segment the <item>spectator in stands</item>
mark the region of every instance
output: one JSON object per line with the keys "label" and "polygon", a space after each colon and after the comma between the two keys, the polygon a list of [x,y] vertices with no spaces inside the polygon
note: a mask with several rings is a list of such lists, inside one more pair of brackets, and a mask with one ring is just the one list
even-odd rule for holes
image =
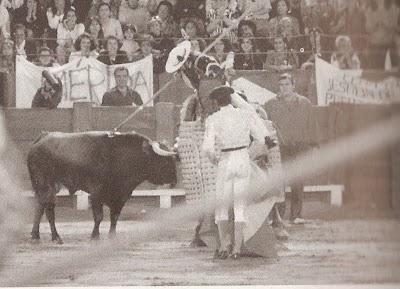
{"label": "spectator in stands", "polygon": [[269,31],[269,36],[274,37],[278,35],[279,24],[282,18],[286,17],[290,17],[292,21],[292,23],[293,29],[296,35],[300,34],[299,26],[299,22],[298,19],[288,14],[288,6],[285,0],[278,0],[276,3],[276,16],[270,19],[269,23],[270,33]]}
{"label": "spectator in stands", "polygon": [[203,37],[205,33],[204,28],[205,27],[199,27],[198,21],[195,20],[197,19],[188,19],[183,21],[183,31],[185,31],[181,33],[185,35],[182,35],[185,40],[190,39],[194,39],[199,37]]}
{"label": "spectator in stands", "polygon": [[165,65],[168,58],[169,53],[175,46],[173,40],[169,38],[162,35],[161,32],[161,20],[157,17],[153,17],[149,23],[148,26],[149,33],[152,38],[151,43],[152,51],[154,58],[153,67],[155,73],[161,73],[165,71]]}
{"label": "spectator in stands", "polygon": [[92,0],[92,4],[88,14],[88,17],[93,17],[98,15],[99,6],[103,4],[104,3],[109,5],[110,9],[110,17],[116,19],[118,19],[118,14],[121,0]]}
{"label": "spectator in stands", "polygon": [[263,66],[263,62],[261,57],[257,52],[257,48],[255,43],[252,38],[239,38],[240,47],[239,52],[235,55],[234,64],[234,68],[237,70],[261,70]]}
{"label": "spectator in stands", "polygon": [[[240,43],[236,42],[241,38],[245,37],[249,37],[254,38],[254,43],[255,41],[258,51],[256,52],[261,52],[263,53],[269,50],[270,46],[268,41],[260,36],[258,33],[257,28],[254,22],[250,20],[241,20],[238,26],[238,31],[237,35],[239,39],[232,43],[236,46]],[[259,55],[265,59],[264,55]]]}
{"label": "spectator in stands", "polygon": [[274,50],[268,51],[265,63],[264,64],[264,70],[270,70],[283,73],[285,71],[293,69],[298,67],[298,60],[297,56],[293,51],[289,51],[286,46],[284,39],[280,36],[276,36],[274,40]]}
{"label": "spectator in stands", "polygon": [[330,33],[335,34],[344,34],[349,35],[352,41],[353,47],[357,50],[363,49],[366,45],[365,32],[366,34],[365,28],[366,18],[365,13],[362,8],[359,0],[351,0],[346,2],[347,4],[345,9],[336,15],[334,22],[329,31]]}
{"label": "spectator in stands", "polygon": [[53,0],[53,1],[52,5],[48,8],[47,13],[48,25],[52,30],[57,31],[59,24],[61,24],[64,18],[65,11],[67,7],[66,6],[65,0]]}
{"label": "spectator in stands", "polygon": [[3,3],[6,0],[0,0],[3,2],[0,2],[0,29],[1,35],[0,39],[3,38],[8,38],[10,35],[10,17],[8,12],[6,8]]}
{"label": "spectator in stands", "polygon": [[150,14],[145,7],[139,5],[139,0],[122,0],[119,9],[119,20],[122,25],[127,25],[129,24],[135,26],[137,30],[137,33],[147,33],[147,24],[150,19]]}
{"label": "spectator in stands", "polygon": [[38,37],[43,33],[43,29],[47,26],[46,16],[45,11],[39,8],[40,6],[37,0],[26,0],[23,5],[14,12],[15,19],[26,27],[30,27],[34,31],[34,35]]}
{"label": "spectator in stands", "polygon": [[69,5],[75,8],[76,11],[77,23],[85,23],[90,9],[92,5],[93,0],[69,0]]}
{"label": "spectator in stands", "polygon": [[70,50],[69,52],[64,46],[58,45],[55,50],[56,54],[56,63],[61,66],[67,63],[68,63],[69,59]]}
{"label": "spectator in stands", "polygon": [[387,51],[385,62],[385,70],[388,71],[395,71],[400,72],[400,31],[399,31],[395,34],[394,39],[394,47],[391,49]]}
{"label": "spectator in stands", "polygon": [[[153,37],[149,34],[143,34],[138,38],[138,42],[140,46],[140,47],[139,51],[134,55],[133,60],[134,61],[136,61],[144,58],[150,55],[152,55],[153,51],[153,46],[152,48],[153,42]],[[153,65],[153,69],[155,69],[156,65]]]}
{"label": "spectator in stands", "polygon": [[146,8],[150,14],[151,17],[153,17],[157,15],[158,0],[147,0],[146,3]]}
{"label": "spectator in stands", "polygon": [[105,39],[109,36],[113,36],[122,41],[123,39],[123,34],[121,24],[118,19],[111,18],[111,9],[109,4],[102,2],[98,7],[98,13],[99,19],[103,32]]}
{"label": "spectator in stands", "polygon": [[41,47],[39,50],[39,56],[38,54],[37,64],[38,66],[47,67],[51,67],[55,66],[55,64],[53,56],[53,51],[48,47]]}
{"label": "spectator in stands", "polygon": [[74,43],[79,36],[84,33],[85,29],[84,24],[77,22],[76,12],[74,7],[69,7],[66,11],[62,24],[59,25],[57,31],[57,41],[58,45],[69,47],[73,46]]}
{"label": "spectator in stands", "polygon": [[34,43],[26,41],[26,30],[24,25],[22,24],[17,24],[14,28],[14,37],[15,51],[16,55],[20,55],[32,62],[33,58],[34,59],[36,51]]}
{"label": "spectator in stands", "polygon": [[139,94],[128,86],[129,76],[129,70],[125,67],[119,67],[114,70],[114,74],[116,86],[109,91],[104,94],[102,101],[102,106],[139,106],[143,104],[142,100]]}
{"label": "spectator in stands", "polygon": [[0,53],[0,72],[10,73],[10,72],[14,71],[14,63],[15,65],[14,56],[14,48],[13,50],[14,45],[13,41],[7,38],[0,42],[1,46]]}
{"label": "spectator in stands", "polygon": [[259,34],[264,37],[268,36],[269,26],[268,27],[269,14],[272,8],[270,0],[239,0],[239,5],[243,6],[239,9],[242,11],[247,11],[246,20],[251,20],[256,26]]}
{"label": "spectator in stands", "polygon": [[100,22],[99,18],[96,16],[90,18],[88,23],[86,27],[86,32],[90,34],[96,46],[96,49],[98,52],[102,50],[104,45],[103,44],[104,35]]}
{"label": "spectator in stands", "polygon": [[180,26],[182,27],[186,20],[191,19],[192,19],[198,23],[200,21],[204,24],[206,17],[205,12],[206,0],[178,0],[176,3],[175,9],[175,13],[178,20]]}
{"label": "spectator in stands", "polygon": [[165,0],[159,3],[157,10],[157,18],[158,16],[161,22],[161,33],[163,36],[170,37],[176,37],[179,35],[178,30],[178,26],[174,19],[173,18],[173,7],[171,3]]}
{"label": "spectator in stands", "polygon": [[331,57],[331,64],[332,64],[341,69],[360,69],[361,65],[358,56],[354,51],[351,44],[351,39],[347,36],[340,35],[335,39],[336,50]]}
{"label": "spectator in stands", "polygon": [[91,34],[83,33],[78,38],[74,44],[75,51],[71,53],[70,58],[69,56],[69,61],[74,61],[75,59],[88,58],[92,58],[96,59],[98,57],[98,53],[96,51],[96,46],[93,40],[90,35]]}
{"label": "spectator in stands", "polygon": [[101,51],[98,60],[103,63],[109,65],[121,64],[130,62],[125,51],[120,50],[122,44],[118,38],[114,36],[108,36],[106,39],[105,47],[105,51]]}
{"label": "spectator in stands", "polygon": [[53,109],[57,108],[57,107],[61,101],[62,91],[62,85],[61,80],[57,77],[58,84],[53,86],[50,83],[50,82],[43,77],[42,80],[42,85],[37,91],[34,97],[33,98],[31,107],[34,108],[44,108]]}
{"label": "spectator in stands", "polygon": [[394,35],[399,26],[400,4],[394,0],[387,0],[383,1],[373,0],[367,1],[366,12],[366,31],[368,35],[368,67],[372,69],[383,69],[384,67],[385,56],[387,49],[389,49],[392,43]]}
{"label": "spectator in stands", "polygon": [[300,39],[297,37],[299,36],[298,31],[294,24],[293,19],[295,18],[287,17],[289,16],[281,18],[278,24],[277,36],[279,36],[283,37],[286,47],[289,50],[293,50],[297,52],[301,46],[299,42]]}
{"label": "spectator in stands", "polygon": [[204,50],[206,45],[206,43],[203,39],[197,38],[192,38],[194,39],[190,39],[191,47],[191,51],[194,52],[200,52]]}
{"label": "spectator in stands", "polygon": [[232,46],[229,40],[230,39],[223,38],[216,42],[212,49],[211,50],[211,56],[213,56],[221,65],[226,59],[227,55],[231,50],[232,52]]}
{"label": "spectator in stands", "polygon": [[240,17],[240,12],[236,4],[235,0],[206,0],[206,31],[211,37],[215,37],[221,34],[224,28],[228,27],[232,25],[238,25],[237,17]]}
{"label": "spectator in stands", "polygon": [[135,38],[137,34],[136,27],[130,24],[129,24],[124,26],[123,25],[124,38],[121,50],[125,51],[127,54],[129,61],[132,61],[135,54],[140,48],[140,47]]}

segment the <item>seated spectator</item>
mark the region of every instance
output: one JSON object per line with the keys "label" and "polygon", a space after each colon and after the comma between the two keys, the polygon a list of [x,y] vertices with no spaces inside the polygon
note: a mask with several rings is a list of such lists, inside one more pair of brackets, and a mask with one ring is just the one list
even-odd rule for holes
{"label": "seated spectator", "polygon": [[178,26],[174,19],[173,18],[173,7],[171,3],[165,0],[159,3],[157,10],[157,15],[159,18],[161,22],[161,34],[166,37],[171,37],[173,38],[178,36],[179,35],[178,30]]}
{"label": "seated spectator", "polygon": [[134,40],[134,39],[136,35],[136,28],[132,25],[128,24],[130,25],[123,26],[124,39],[123,42],[121,49],[122,50],[126,52],[128,57],[129,61],[132,61],[134,55],[140,48],[139,44]]}
{"label": "seated spectator", "polygon": [[10,17],[8,11],[5,6],[0,4],[0,33],[1,31],[0,39],[3,38],[8,38],[10,35]]}
{"label": "seated spectator", "polygon": [[269,27],[268,22],[270,16],[269,14],[272,8],[270,0],[239,0],[239,5],[243,6],[239,9],[242,11],[247,11],[246,20],[250,20],[256,25],[258,33],[263,36],[268,36]]}
{"label": "seated spectator", "polygon": [[50,82],[43,77],[42,80],[42,85],[37,91],[34,97],[33,98],[31,107],[34,108],[44,108],[53,109],[57,108],[57,107],[61,101],[62,91],[62,85],[61,80],[57,77],[58,84],[53,86],[50,83]]}
{"label": "seated spectator", "polygon": [[53,51],[48,47],[41,47],[39,50],[39,54],[36,65],[37,64],[39,66],[46,67],[50,67],[57,66],[54,60],[53,55]]}
{"label": "seated spectator", "polygon": [[232,51],[232,46],[229,40],[224,38],[216,42],[212,49],[210,54],[221,64],[225,61],[228,53]]}
{"label": "seated spectator", "polygon": [[36,52],[35,46],[33,42],[28,42],[26,39],[26,30],[24,25],[22,24],[17,24],[14,29],[14,37],[15,51],[16,55],[20,55],[29,60],[30,61],[32,61],[36,55],[35,56]]}
{"label": "seated spectator", "polygon": [[57,64],[61,66],[67,63],[68,63],[70,54],[71,54],[71,52],[67,50],[64,46],[58,45],[55,50],[56,54],[56,60],[55,60]]}
{"label": "seated spectator", "polygon": [[395,71],[400,72],[400,32],[397,32],[394,37],[394,47],[391,49],[387,51],[385,62],[385,69],[386,71],[397,72]]}
{"label": "seated spectator", "polygon": [[146,3],[146,8],[149,13],[151,17],[153,17],[157,15],[157,11],[159,0],[147,0]]}
{"label": "seated spectator", "polygon": [[293,20],[295,18],[288,17],[288,16],[280,19],[278,26],[277,36],[282,36],[285,42],[287,50],[294,50],[297,52],[301,46],[301,45],[298,40],[301,40],[297,37],[299,36],[298,31],[294,25]]}
{"label": "seated spectator", "polygon": [[69,7],[66,11],[62,24],[59,25],[57,31],[57,41],[58,45],[66,46],[69,47],[73,46],[75,41],[80,35],[84,33],[85,29],[84,24],[80,23],[78,25],[77,21],[76,12],[74,7]]}
{"label": "seated spectator", "polygon": [[104,35],[100,22],[99,18],[96,16],[90,18],[88,23],[86,26],[86,32],[90,34],[96,46],[96,49],[98,52],[102,50],[104,45]]}
{"label": "seated spectator", "polygon": [[210,37],[215,37],[221,34],[224,29],[232,25],[238,25],[238,20],[236,19],[240,17],[240,12],[237,5],[235,1],[231,0],[206,0],[206,30]]}
{"label": "seated spectator", "polygon": [[105,51],[101,51],[98,60],[103,63],[109,65],[122,64],[130,62],[125,51],[120,50],[122,44],[119,40],[119,39],[114,36],[109,36],[106,40],[105,47]]}
{"label": "seated spectator", "polygon": [[148,25],[149,34],[150,34],[152,38],[151,42],[153,58],[154,62],[153,63],[154,73],[161,73],[165,71],[165,65],[168,58],[169,53],[175,46],[173,40],[169,38],[162,35],[161,32],[161,21],[157,16],[151,19]]}
{"label": "seated spectator", "polygon": [[95,59],[98,57],[98,53],[96,51],[96,46],[93,40],[90,35],[90,34],[85,33],[80,35],[74,44],[75,51],[70,54],[69,60],[70,62],[76,60],[76,59],[87,58],[91,58]]}
{"label": "seated spectator", "polygon": [[139,106],[143,104],[142,100],[139,94],[128,86],[129,76],[129,70],[125,67],[117,67],[114,71],[115,83],[116,81],[116,87],[112,88],[110,91],[106,92],[103,96],[102,102],[102,106]]}
{"label": "seated spectator", "polygon": [[119,9],[119,20],[122,25],[132,25],[136,27],[138,33],[147,33],[147,24],[150,19],[150,14],[145,7],[139,5],[139,0],[122,0]]}
{"label": "seated spectator", "polygon": [[15,10],[14,14],[14,18],[26,27],[30,27],[34,32],[34,36],[39,36],[43,33],[43,29],[47,26],[46,15],[46,11],[40,8],[40,6],[37,0],[26,0],[23,5],[19,8]]}
{"label": "seated spectator", "polygon": [[185,40],[190,39],[194,39],[199,37],[203,37],[205,35],[204,26],[203,27],[199,27],[199,24],[197,20],[195,19],[188,19],[184,20],[182,28],[183,28],[183,32],[181,32],[185,35],[182,35]]}
{"label": "seated spectator", "polygon": [[113,36],[122,41],[123,39],[123,34],[121,24],[118,19],[111,18],[111,9],[109,4],[102,2],[98,7],[98,15],[99,19],[103,32],[105,39],[109,36]]}
{"label": "seated spectator", "polygon": [[268,51],[265,63],[264,64],[264,69],[282,73],[288,70],[298,67],[298,59],[296,54],[288,50],[284,41],[283,37],[277,36],[274,40],[274,50]]}
{"label": "seated spectator", "polygon": [[335,41],[336,51],[332,54],[331,59],[331,64],[332,64],[341,69],[360,69],[361,66],[360,61],[357,55],[354,51],[352,47],[350,38],[347,36],[338,36]]}
{"label": "seated spectator", "polygon": [[270,19],[269,22],[269,30],[270,28],[269,35],[270,37],[274,37],[278,35],[278,31],[279,25],[280,20],[285,17],[289,17],[292,19],[293,31],[294,29],[296,35],[300,34],[299,25],[299,20],[294,17],[288,14],[288,8],[287,4],[285,0],[278,0],[276,3],[276,16]]}
{"label": "seated spectator", "polygon": [[176,3],[175,10],[175,14],[178,21],[180,27],[182,27],[185,22],[189,19],[192,19],[198,23],[201,22],[204,28],[204,23],[206,18],[205,11],[205,4],[206,0],[178,0]]}
{"label": "seated spectator", "polygon": [[[152,44],[153,46],[153,38],[151,35],[147,34],[142,34],[138,39],[138,41],[140,48],[135,55],[134,54],[133,61],[135,61],[140,60],[150,55],[152,55],[153,49]],[[153,69],[155,69],[156,65],[153,64]]]}
{"label": "seated spectator", "polygon": [[[270,46],[269,42],[258,34],[258,31],[256,26],[254,22],[250,20],[241,20],[238,26],[238,38],[247,37],[253,37],[259,50],[259,52],[265,52],[269,50]],[[239,45],[236,41],[235,45]]]}
{"label": "seated spectator", "polygon": [[239,40],[240,46],[240,51],[235,55],[234,64],[234,68],[237,70],[261,70],[263,66],[263,62],[260,56],[257,52],[256,44],[252,38],[242,38]]}

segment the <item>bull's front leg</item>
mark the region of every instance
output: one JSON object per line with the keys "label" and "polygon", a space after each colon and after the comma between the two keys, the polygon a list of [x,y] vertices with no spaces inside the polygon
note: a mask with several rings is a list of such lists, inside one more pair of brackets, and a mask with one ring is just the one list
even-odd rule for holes
{"label": "bull's front leg", "polygon": [[35,198],[36,202],[34,217],[32,230],[31,235],[32,240],[39,240],[40,238],[39,228],[41,219],[43,214],[44,214],[45,205],[41,202],[39,201],[37,197]]}
{"label": "bull's front leg", "polygon": [[103,219],[103,203],[96,199],[92,198],[91,202],[93,215],[94,221],[94,227],[91,235],[91,239],[94,240],[98,240],[100,237],[99,228],[100,224]]}
{"label": "bull's front leg", "polygon": [[118,202],[113,203],[110,207],[110,220],[111,222],[109,232],[109,237],[111,238],[115,237],[116,233],[116,230],[117,222],[123,207],[126,202],[130,197],[131,194],[130,191],[126,193],[125,192],[123,199],[122,199]]}

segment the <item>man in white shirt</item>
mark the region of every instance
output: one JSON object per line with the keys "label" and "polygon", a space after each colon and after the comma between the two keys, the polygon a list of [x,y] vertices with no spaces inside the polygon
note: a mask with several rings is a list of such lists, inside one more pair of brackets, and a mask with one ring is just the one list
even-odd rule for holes
{"label": "man in white shirt", "polygon": [[[265,143],[269,136],[267,129],[260,129],[251,111],[245,109],[233,107],[231,95],[234,95],[234,90],[227,86],[221,86],[213,90],[210,95],[210,98],[215,100],[221,109],[208,117],[206,121],[206,129],[202,149],[212,163],[218,166],[217,172],[216,195],[215,219],[218,229],[220,241],[219,258],[225,260],[228,256],[228,247],[230,243],[230,237],[228,225],[229,218],[228,213],[230,207],[233,199],[233,205],[235,220],[235,241],[231,257],[238,260],[243,240],[243,230],[246,223],[245,210],[247,203],[251,168],[248,150],[250,143],[250,135],[256,142]],[[221,148],[220,153],[217,147]]]}

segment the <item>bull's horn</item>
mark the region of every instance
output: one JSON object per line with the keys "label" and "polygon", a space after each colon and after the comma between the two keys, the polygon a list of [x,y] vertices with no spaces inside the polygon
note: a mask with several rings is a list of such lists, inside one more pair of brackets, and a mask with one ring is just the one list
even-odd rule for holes
{"label": "bull's horn", "polygon": [[167,151],[160,148],[160,144],[157,142],[152,142],[151,144],[154,152],[159,155],[162,156],[171,156],[176,155],[176,152]]}

